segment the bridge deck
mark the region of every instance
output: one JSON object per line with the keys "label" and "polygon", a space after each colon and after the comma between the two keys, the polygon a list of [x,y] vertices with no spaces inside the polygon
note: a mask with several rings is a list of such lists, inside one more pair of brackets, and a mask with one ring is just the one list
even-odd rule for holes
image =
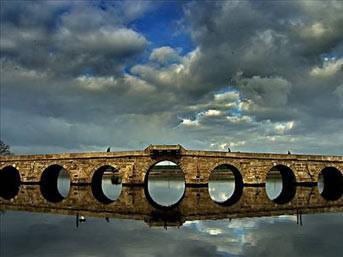
{"label": "bridge deck", "polygon": [[[326,161],[343,162],[343,156],[323,155],[319,155],[291,154],[269,153],[243,152],[227,152],[221,151],[187,150],[183,148],[181,152],[181,156],[193,157],[197,157],[216,158],[221,157],[225,158],[254,159],[258,159],[275,160],[279,159],[284,160],[297,160],[320,161]],[[19,161],[48,160],[58,160],[81,159],[90,159],[113,158],[140,157],[150,157],[150,149],[149,147],[144,150],[125,151],[109,152],[96,152],[74,153],[41,154],[29,155],[18,155],[0,156],[0,161],[4,162]]]}

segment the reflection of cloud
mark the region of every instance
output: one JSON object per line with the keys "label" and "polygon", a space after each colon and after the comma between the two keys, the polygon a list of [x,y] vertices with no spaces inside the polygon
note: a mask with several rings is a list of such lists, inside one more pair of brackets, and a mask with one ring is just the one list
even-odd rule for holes
{"label": "reflection of cloud", "polygon": [[[74,226],[74,217],[56,216],[45,214],[35,214],[16,212],[7,212],[1,218],[2,245],[7,246],[0,249],[0,256],[25,256],[32,257],[68,255],[72,257],[77,256],[114,256],[145,256],[245,256],[249,257],[262,256],[275,256],[276,252],[278,256],[297,256],[301,257],[310,256],[320,256],[337,257],[343,249],[340,240],[343,231],[342,214],[327,214],[303,215],[304,227],[297,227],[294,216],[289,216],[261,218],[251,218],[227,220],[186,222],[184,226],[179,229],[171,228],[166,231],[162,228],[151,229],[143,222],[119,220],[112,220],[108,223],[101,219],[87,218],[87,222],[82,224],[77,230]],[[321,242],[316,244],[312,242]]]}
{"label": "reflection of cloud", "polygon": [[218,235],[222,234],[222,230],[218,228],[214,229],[211,229],[211,228],[207,230],[207,233],[210,235]]}
{"label": "reflection of cloud", "polygon": [[185,189],[185,184],[183,180],[181,181],[169,180],[171,181],[163,180],[149,180],[148,183],[148,190],[149,194],[154,201],[159,204],[165,206],[169,206],[176,203],[180,200],[184,193]]}
{"label": "reflection of cloud", "polygon": [[[243,252],[243,256],[275,256],[275,249],[278,249],[277,255],[282,257],[285,256],[336,256],[343,250],[342,245],[338,242],[336,238],[340,238],[340,235],[343,231],[342,214],[324,214],[320,215],[303,215],[304,228],[297,228],[293,217],[283,217],[278,221],[269,217],[268,220],[273,220],[273,222],[259,222],[259,232],[253,235],[256,241],[256,247],[252,246],[246,247]],[[313,243],[315,242],[320,242],[320,244]]]}
{"label": "reflection of cloud", "polygon": [[227,200],[233,195],[235,188],[235,183],[234,181],[228,182],[230,181],[212,181],[210,180],[208,185],[208,189],[211,199],[218,202],[222,202]]}

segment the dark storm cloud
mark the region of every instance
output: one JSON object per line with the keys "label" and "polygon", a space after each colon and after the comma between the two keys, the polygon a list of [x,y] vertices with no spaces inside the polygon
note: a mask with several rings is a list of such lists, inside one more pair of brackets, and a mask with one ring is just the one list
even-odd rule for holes
{"label": "dark storm cloud", "polygon": [[[112,74],[120,72],[128,59],[143,51],[147,44],[147,40],[140,34],[123,26],[119,13],[113,8],[105,11],[89,3],[85,2],[79,5],[63,3],[59,4],[47,2],[29,2],[25,4],[18,2],[12,3],[4,2],[1,27],[2,31],[1,52],[3,58],[8,58],[28,69],[34,69],[51,73],[57,76],[76,76],[83,73],[89,73],[97,75]],[[15,7],[19,9],[13,15]]]}
{"label": "dark storm cloud", "polygon": [[[231,1],[227,2],[218,2],[214,5],[210,4],[212,8],[202,4],[193,3],[189,8],[188,17],[192,25],[192,34],[200,49],[200,58],[191,66],[192,74],[199,74],[204,82],[211,81],[213,86],[207,90],[219,87],[228,83],[228,79],[233,78],[237,72],[242,72],[244,77],[251,77],[257,75],[262,77],[277,76],[283,77],[293,83],[293,74],[305,75],[314,65],[320,65],[320,54],[330,53],[336,47],[342,45],[342,32],[343,18],[341,14],[342,4],[338,2],[325,5],[325,7],[319,2],[282,2],[270,3],[264,2],[258,3],[246,1]],[[320,42],[324,40],[330,41],[329,45]],[[321,46],[312,47],[315,43]],[[329,36],[334,33],[334,37]],[[311,51],[313,47],[316,51]]]}

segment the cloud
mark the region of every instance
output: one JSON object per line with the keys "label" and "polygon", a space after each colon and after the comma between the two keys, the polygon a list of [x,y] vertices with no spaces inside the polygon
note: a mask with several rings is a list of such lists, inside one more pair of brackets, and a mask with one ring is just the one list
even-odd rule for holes
{"label": "cloud", "polygon": [[120,8],[121,12],[125,18],[126,21],[129,22],[139,18],[150,11],[157,8],[159,5],[159,3],[155,3],[154,1],[138,0],[133,4],[131,0],[124,0],[122,1],[113,3],[116,8]]}
{"label": "cloud", "polygon": [[155,61],[161,64],[166,64],[180,61],[181,59],[181,58],[177,51],[174,49],[170,47],[159,47],[161,48],[154,49],[150,55],[149,59],[152,61]]}
{"label": "cloud", "polygon": [[280,134],[284,134],[286,132],[292,130],[294,126],[294,122],[292,121],[284,123],[279,123],[275,125],[275,131]]}
{"label": "cloud", "polygon": [[[220,149],[222,144],[235,144],[235,150],[243,151],[276,152],[290,149],[294,152],[342,154],[343,140],[339,141],[343,119],[342,96],[343,4],[337,1],[315,2],[302,1],[265,3],[253,1],[186,2],[180,3],[182,12],[165,17],[157,11],[162,5],[144,1],[134,3],[130,1],[102,3],[95,2],[43,1],[30,3],[25,5],[6,1],[1,8],[1,27],[2,35],[0,40],[1,64],[1,137],[17,153],[24,152],[85,151],[89,149],[102,149],[111,144],[117,149],[142,148],[151,143],[180,143],[189,148]],[[144,26],[148,19],[174,19],[181,35],[190,35],[193,49],[184,43],[184,39],[163,33],[150,35]],[[159,36],[170,37],[170,44],[161,43]]]}
{"label": "cloud", "polygon": [[245,78],[239,81],[239,86],[241,94],[247,98],[251,100],[256,104],[262,106],[267,106],[273,108],[287,105],[288,98],[291,88],[291,84],[287,80],[278,77],[274,78],[262,78],[258,76],[254,76],[251,78]]}
{"label": "cloud", "polygon": [[182,117],[181,121],[182,120],[180,124],[180,126],[191,127],[197,127],[201,124],[199,124],[199,120],[193,120],[184,118],[184,120]]}
{"label": "cloud", "polygon": [[343,108],[343,84],[341,85],[340,86],[336,88],[335,92],[339,98],[340,102],[340,107]]}
{"label": "cloud", "polygon": [[252,122],[252,118],[248,116],[227,116],[226,119],[232,123],[248,123]]}
{"label": "cloud", "polygon": [[[2,38],[0,43],[2,56],[16,61],[19,65],[29,69],[37,69],[52,73],[56,76],[73,76],[89,72],[93,74],[112,74],[116,72],[120,72],[127,60],[142,52],[148,43],[144,36],[131,29],[124,27],[119,15],[113,7],[106,11],[94,7],[91,3],[85,2],[79,5],[62,2],[58,4],[51,4],[47,2],[19,6],[18,16],[14,16],[10,14],[15,4],[5,3],[2,15],[5,21],[1,24]],[[31,13],[30,22],[27,22],[26,14]]]}
{"label": "cloud", "polygon": [[310,74],[313,76],[318,77],[326,77],[335,75],[338,72],[343,72],[343,58],[339,58],[341,59],[334,59],[329,61],[325,61],[323,65],[323,67],[315,67],[311,70]]}
{"label": "cloud", "polygon": [[219,116],[223,113],[222,112],[218,110],[211,109],[203,113],[203,115],[209,117],[214,117]]}

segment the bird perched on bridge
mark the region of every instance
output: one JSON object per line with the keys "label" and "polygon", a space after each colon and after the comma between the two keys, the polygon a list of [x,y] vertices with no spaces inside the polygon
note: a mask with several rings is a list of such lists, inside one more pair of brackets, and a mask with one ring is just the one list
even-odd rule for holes
{"label": "bird perched on bridge", "polygon": [[228,152],[231,152],[231,150],[232,149],[228,148]]}
{"label": "bird perched on bridge", "polygon": [[288,154],[292,154],[291,153],[288,149]]}
{"label": "bird perched on bridge", "polygon": [[107,152],[110,152],[111,148],[112,147],[108,147],[107,150]]}

